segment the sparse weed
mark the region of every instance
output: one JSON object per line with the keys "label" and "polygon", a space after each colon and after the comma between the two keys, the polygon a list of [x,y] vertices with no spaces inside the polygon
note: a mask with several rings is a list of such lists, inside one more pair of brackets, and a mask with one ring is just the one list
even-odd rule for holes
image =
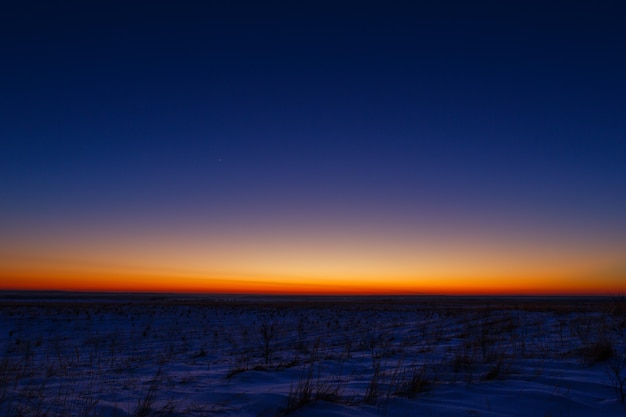
{"label": "sparse weed", "polygon": [[614,343],[610,340],[605,338],[593,342],[585,346],[580,349],[580,354],[586,364],[591,365],[602,362],[605,362],[611,359],[615,354]]}
{"label": "sparse weed", "polygon": [[413,398],[418,394],[422,393],[430,389],[435,382],[427,367],[423,365],[421,366],[413,366],[406,370],[403,378],[399,381],[399,385],[394,393],[395,395],[404,396],[409,398]]}
{"label": "sparse weed", "polygon": [[[5,338],[0,341],[0,416],[65,416],[96,417],[113,413],[106,409],[119,392],[126,392],[133,399],[120,405],[119,414],[141,416],[174,414],[179,404],[167,399],[168,393],[205,392],[210,396],[214,387],[238,395],[239,384],[251,381],[252,375],[278,381],[289,375],[297,375],[290,384],[283,382],[275,392],[285,400],[283,416],[320,400],[372,409],[371,403],[386,413],[393,400],[410,401],[444,382],[474,384],[507,378],[515,361],[581,358],[585,364],[606,366],[610,382],[620,402],[626,400],[626,363],[622,353],[625,349],[620,321],[623,314],[621,303],[573,306],[562,303],[481,304],[476,300],[445,300],[441,305],[427,300],[421,304],[381,302],[374,303],[300,304],[292,303],[188,302],[168,304],[160,299],[137,305],[100,304],[86,305],[29,305],[0,311],[0,319],[5,320]],[[179,414],[185,410],[235,410],[228,400],[219,399],[220,407],[191,403],[182,404]],[[36,331],[28,328],[35,321],[39,326]]]}
{"label": "sparse weed", "polygon": [[291,385],[285,408],[282,410],[281,415],[286,415],[306,405],[319,401],[338,402],[340,398],[342,387],[337,376],[334,381],[329,381],[322,378],[319,366],[316,367],[312,362],[303,372],[301,377],[296,383]]}
{"label": "sparse weed", "polygon": [[609,365],[607,371],[609,379],[619,401],[623,403],[626,402],[626,355],[621,354],[619,355],[613,355],[608,362]]}

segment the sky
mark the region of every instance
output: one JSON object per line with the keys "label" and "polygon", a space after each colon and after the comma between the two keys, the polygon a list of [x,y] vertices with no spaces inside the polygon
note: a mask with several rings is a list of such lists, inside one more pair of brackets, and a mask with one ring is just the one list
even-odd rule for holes
{"label": "sky", "polygon": [[0,7],[0,289],[254,293],[541,294],[614,294],[626,292],[626,7],[621,1],[567,2],[340,1],[262,2],[14,2]]}

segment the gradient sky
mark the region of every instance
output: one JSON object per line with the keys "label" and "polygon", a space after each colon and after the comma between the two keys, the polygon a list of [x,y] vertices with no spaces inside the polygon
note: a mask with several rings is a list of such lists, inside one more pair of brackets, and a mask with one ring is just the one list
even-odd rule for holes
{"label": "gradient sky", "polygon": [[612,294],[626,291],[626,6],[621,2],[418,2],[284,2],[96,2],[18,3],[0,7],[0,288],[217,292],[560,293]]}

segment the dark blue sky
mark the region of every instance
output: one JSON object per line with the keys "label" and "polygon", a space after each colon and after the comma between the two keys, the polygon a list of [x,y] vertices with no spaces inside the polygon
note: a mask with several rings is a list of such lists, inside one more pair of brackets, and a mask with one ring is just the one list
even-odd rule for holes
{"label": "dark blue sky", "polygon": [[80,230],[97,241],[99,228],[161,227],[218,230],[263,224],[286,229],[307,223],[338,230],[346,223],[366,228],[376,223],[398,228],[415,223],[472,230],[503,230],[539,245],[546,235],[586,239],[623,250],[626,240],[626,6],[621,2],[363,2],[135,2],[17,3],[0,7],[0,168],[0,225],[9,232],[1,240],[56,239],[69,230]]}

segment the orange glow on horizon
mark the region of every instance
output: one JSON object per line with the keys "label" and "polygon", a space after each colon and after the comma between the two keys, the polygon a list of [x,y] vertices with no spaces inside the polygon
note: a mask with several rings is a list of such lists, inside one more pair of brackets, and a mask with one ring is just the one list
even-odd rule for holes
{"label": "orange glow on horizon", "polygon": [[606,295],[626,292],[626,269],[623,262],[624,247],[611,242],[589,246],[579,242],[543,241],[539,244],[521,239],[460,238],[427,236],[412,240],[399,235],[379,236],[329,234],[271,236],[267,233],[247,238],[236,237],[204,238],[201,233],[192,236],[127,234],[108,238],[99,234],[90,239],[66,237],[61,244],[53,239],[36,238],[30,241],[0,244],[0,290],[55,290],[78,291],[279,294],[449,294],[454,295],[487,294]]}
{"label": "orange glow on horizon", "polygon": [[423,294],[460,295],[608,295],[625,292],[626,288],[622,280],[615,277],[588,279],[549,275],[536,275],[531,278],[523,276],[459,276],[415,277],[387,276],[380,279],[369,278],[361,279],[299,277],[261,275],[256,276],[227,274],[221,275],[197,275],[162,272],[88,270],[80,268],[60,268],[43,270],[38,268],[23,268],[0,272],[1,290],[48,290],[90,292],[135,292],[247,294],[306,295],[400,295]]}

